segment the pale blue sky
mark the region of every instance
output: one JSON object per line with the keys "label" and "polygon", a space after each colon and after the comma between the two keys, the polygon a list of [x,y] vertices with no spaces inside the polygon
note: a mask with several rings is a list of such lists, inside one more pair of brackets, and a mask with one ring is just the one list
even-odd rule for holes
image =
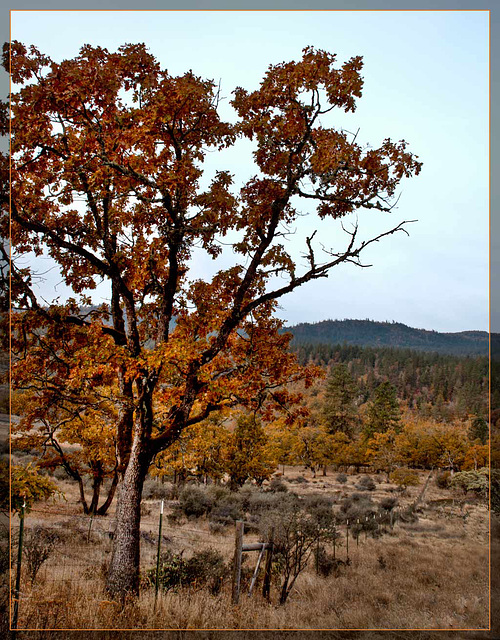
{"label": "pale blue sky", "polygon": [[[364,56],[364,89],[355,114],[335,114],[329,123],[353,131],[359,128],[358,141],[378,146],[384,138],[405,139],[424,165],[421,175],[402,184],[399,205],[390,216],[360,211],[359,221],[366,234],[390,228],[402,220],[419,219],[409,227],[410,238],[400,234],[384,240],[367,251],[364,261],[374,264],[371,269],[360,269],[350,264],[282,299],[280,315],[291,324],[333,318],[365,318],[400,321],[411,326],[446,331],[488,328],[488,50],[488,12],[285,11],[281,12],[179,11],[150,12],[12,11],[12,38],[34,45],[57,61],[76,55],[81,45],[88,43],[114,49],[126,42],[143,42],[172,75],[191,69],[197,74],[221,81],[222,95],[228,97],[237,85],[253,90],[270,64],[298,58],[307,44],[337,54],[339,63],[355,55]],[[255,171],[248,157],[248,145],[243,145],[226,156],[210,157],[209,170],[226,169],[234,173],[238,187]],[[320,232],[325,245],[333,246],[342,239],[333,221]],[[193,270],[197,276],[210,273],[214,266],[199,256]],[[222,108],[223,116],[232,117],[228,102]],[[316,226],[311,219],[305,227],[308,232]],[[299,261],[302,244],[294,247]]]}

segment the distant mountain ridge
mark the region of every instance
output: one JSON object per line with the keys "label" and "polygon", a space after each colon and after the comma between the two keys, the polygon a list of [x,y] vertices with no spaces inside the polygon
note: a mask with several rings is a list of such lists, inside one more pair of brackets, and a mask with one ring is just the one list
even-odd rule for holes
{"label": "distant mountain ridge", "polygon": [[283,330],[294,334],[292,344],[347,344],[360,346],[401,348],[457,355],[488,355],[489,347],[489,333],[482,331],[467,331],[452,333],[442,333],[434,331],[413,328],[397,322],[379,322],[371,320],[327,320],[314,323],[301,323]]}

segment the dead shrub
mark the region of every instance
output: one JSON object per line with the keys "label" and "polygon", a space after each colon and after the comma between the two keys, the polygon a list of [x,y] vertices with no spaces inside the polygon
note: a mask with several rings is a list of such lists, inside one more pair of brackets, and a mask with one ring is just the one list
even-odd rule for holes
{"label": "dead shrub", "polygon": [[37,526],[28,531],[25,539],[24,550],[28,575],[29,575],[31,584],[35,583],[38,572],[42,566],[52,554],[56,547],[60,541],[58,534],[54,532],[42,528]]}

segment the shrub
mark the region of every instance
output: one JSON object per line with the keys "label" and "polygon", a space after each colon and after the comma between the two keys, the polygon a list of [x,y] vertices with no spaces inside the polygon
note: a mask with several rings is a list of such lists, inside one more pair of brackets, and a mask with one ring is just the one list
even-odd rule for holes
{"label": "shrub", "polygon": [[383,510],[387,511],[391,511],[398,505],[398,501],[397,498],[391,497],[386,497],[381,500],[380,504],[380,508]]}
{"label": "shrub", "polygon": [[[159,584],[162,589],[166,591],[183,587],[193,587],[208,588],[213,595],[220,591],[227,568],[221,553],[212,549],[207,549],[195,553],[190,559],[184,559],[182,553],[176,555],[170,551],[163,554],[160,559]],[[156,578],[156,569],[152,569],[147,572],[147,580],[150,585],[154,585]]]}
{"label": "shrub", "polygon": [[368,494],[353,493],[351,496],[343,499],[341,505],[339,516],[343,521],[349,520],[353,525],[359,519],[361,524],[365,523],[367,515],[370,521],[373,515],[378,512],[376,506],[372,501]]}
{"label": "shrub", "polygon": [[[269,511],[277,510],[282,498],[275,493],[258,491],[249,496],[247,510],[250,514],[258,516]],[[288,493],[287,497],[295,494]]]}
{"label": "shrub", "polygon": [[485,467],[475,471],[465,471],[454,474],[454,475],[450,482],[450,486],[453,488],[463,489],[464,493],[471,491],[487,498],[489,486],[488,469]]}
{"label": "shrub", "polygon": [[280,500],[280,506],[279,510],[266,514],[261,520],[260,528],[263,539],[267,539],[271,528],[274,529],[274,552],[273,560],[275,569],[281,574],[281,579],[279,605],[284,605],[294,585],[299,574],[304,571],[321,535],[318,525],[310,515],[302,510],[299,501],[284,500],[290,496],[289,493]]}
{"label": "shrub", "polygon": [[212,484],[207,488],[206,492],[209,497],[214,504],[223,500],[231,496],[235,496],[237,493],[230,491],[230,489],[226,486],[218,484],[219,485]]}
{"label": "shrub", "polygon": [[371,491],[375,490],[376,486],[375,482],[371,476],[362,476],[357,485],[356,486],[358,489],[366,491]]}
{"label": "shrub", "polygon": [[152,479],[148,479],[144,484],[143,492],[142,496],[144,500],[170,500],[175,498],[174,484],[170,483],[162,483]]}
{"label": "shrub", "polygon": [[399,487],[404,490],[409,486],[416,486],[420,484],[420,479],[418,474],[416,471],[406,468],[401,467],[394,470],[390,475],[390,481],[395,484]]}
{"label": "shrub", "polygon": [[24,553],[26,561],[27,571],[30,578],[31,584],[34,584],[38,573],[43,564],[46,562],[53,552],[59,541],[57,533],[44,529],[40,526],[36,526],[27,532],[24,544]]}
{"label": "shrub", "polygon": [[9,547],[3,544],[0,547],[0,575],[6,574],[9,570],[10,558]]}
{"label": "shrub", "polygon": [[342,484],[343,484],[347,483],[348,479],[347,475],[344,473],[339,473],[336,477],[336,481]]}
{"label": "shrub", "polygon": [[324,577],[327,577],[338,570],[339,566],[338,560],[333,558],[333,554],[328,554],[326,551],[324,546],[316,547],[314,554],[315,560],[316,570],[318,574]]}
{"label": "shrub", "polygon": [[227,524],[229,523],[223,522],[219,522],[215,520],[209,520],[209,530],[211,534],[216,535],[221,535],[226,533],[227,531]]}
{"label": "shrub", "polygon": [[294,482],[300,484],[304,484],[309,482],[306,478],[300,475],[295,478],[291,478],[290,477],[289,482]]}
{"label": "shrub", "polygon": [[218,593],[222,585],[227,569],[223,556],[219,551],[212,549],[208,549],[195,553],[186,563],[186,576],[188,584],[207,587],[212,594]]}
{"label": "shrub", "polygon": [[318,494],[305,497],[304,506],[305,510],[312,518],[315,523],[322,529],[331,529],[334,527],[336,519],[332,507],[333,502],[332,498]]}
{"label": "shrub", "polygon": [[59,466],[54,469],[53,473],[53,477],[54,477],[59,480],[66,480],[70,479],[64,467]]}
{"label": "shrub", "polygon": [[213,500],[208,492],[194,485],[187,485],[181,490],[179,497],[179,506],[183,513],[189,518],[193,517],[195,518],[203,516],[210,511],[213,505]]}
{"label": "shrub", "polygon": [[286,484],[282,481],[281,477],[273,477],[270,482],[269,486],[269,490],[272,492],[279,493],[284,493],[288,492],[288,488]]}
{"label": "shrub", "polygon": [[209,519],[211,523],[217,523],[221,525],[230,524],[237,520],[242,518],[244,514],[243,512],[242,505],[243,501],[239,495],[234,493],[228,492],[229,495],[222,495],[219,501],[214,503],[210,512]]}
{"label": "shrub", "polygon": [[243,512],[248,512],[250,503],[251,499],[252,501],[252,496],[262,491],[261,490],[252,485],[244,485],[238,492],[237,494],[233,493],[233,497],[236,494],[241,501],[241,507]]}
{"label": "shrub", "polygon": [[450,471],[445,471],[438,473],[436,477],[436,484],[439,488],[444,489],[448,489],[450,485],[451,475]]}
{"label": "shrub", "polygon": [[42,476],[38,470],[29,463],[25,466],[21,465],[13,465],[11,468],[11,505],[13,510],[18,513],[21,509],[24,503],[28,512],[36,501],[41,500],[46,500],[57,495],[62,495],[56,484],[52,481]]}

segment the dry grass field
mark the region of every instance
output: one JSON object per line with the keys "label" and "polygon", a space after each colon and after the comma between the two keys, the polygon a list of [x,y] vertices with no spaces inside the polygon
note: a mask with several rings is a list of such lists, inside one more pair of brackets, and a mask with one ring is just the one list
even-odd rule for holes
{"label": "dry grass field", "polygon": [[[58,481],[67,499],[37,505],[26,519],[26,531],[38,527],[58,531],[59,543],[31,585],[24,566],[19,613],[19,629],[340,629],[344,630],[371,629],[486,629],[488,625],[489,568],[488,557],[489,516],[485,505],[456,496],[430,482],[417,520],[397,523],[378,538],[360,534],[359,545],[351,538],[349,546],[350,563],[327,577],[316,575],[314,558],[298,579],[285,605],[278,606],[278,577],[272,586],[270,603],[263,599],[258,588],[250,598],[244,589],[238,605],[231,605],[231,581],[229,572],[219,593],[212,595],[206,589],[190,587],[160,593],[156,608],[154,604],[154,588],[143,588],[140,598],[123,604],[109,600],[104,589],[104,577],[111,550],[110,534],[114,525],[113,513],[91,521],[81,513],[74,484]],[[162,549],[189,556],[200,549],[217,548],[229,563],[234,549],[234,525],[213,534],[205,517],[173,523],[164,518]],[[339,500],[356,492],[360,476],[349,476],[346,484],[338,483],[334,472],[299,483],[294,480],[303,471],[288,469],[284,479],[289,489],[303,496],[316,494],[334,496]],[[144,572],[155,565],[159,504],[158,499],[143,502],[141,562]],[[411,488],[404,494],[395,493],[394,486],[378,481],[370,496],[374,502],[396,495],[402,507],[415,500],[423,485]],[[245,554],[247,573],[255,566],[256,554]],[[346,559],[345,538],[336,551],[338,559]],[[257,540],[257,534],[248,532],[244,542]],[[166,516],[176,503],[170,500]]]}

